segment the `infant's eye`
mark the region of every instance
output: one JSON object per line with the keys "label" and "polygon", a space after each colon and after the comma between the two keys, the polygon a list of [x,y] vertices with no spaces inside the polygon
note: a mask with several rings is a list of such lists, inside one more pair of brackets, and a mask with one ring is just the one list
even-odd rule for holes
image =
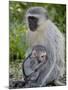
{"label": "infant's eye", "polygon": [[40,56],[43,58],[45,56]]}

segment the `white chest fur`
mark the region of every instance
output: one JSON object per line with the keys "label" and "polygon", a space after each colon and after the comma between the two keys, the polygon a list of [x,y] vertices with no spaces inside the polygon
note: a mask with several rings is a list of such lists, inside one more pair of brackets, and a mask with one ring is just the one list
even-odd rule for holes
{"label": "white chest fur", "polygon": [[39,45],[37,44],[42,45],[44,45],[45,38],[44,31],[36,32],[38,31],[34,32],[29,32],[28,36],[29,40],[29,43],[32,48],[34,45]]}

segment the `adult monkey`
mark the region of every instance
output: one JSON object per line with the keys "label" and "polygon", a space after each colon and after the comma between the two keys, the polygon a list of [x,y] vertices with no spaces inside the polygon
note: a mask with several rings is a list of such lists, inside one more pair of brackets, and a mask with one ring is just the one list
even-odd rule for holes
{"label": "adult monkey", "polygon": [[[45,83],[52,81],[50,80],[54,80],[55,84],[58,85],[64,85],[58,80],[61,78],[62,78],[65,72],[65,59],[64,61],[65,56],[64,51],[65,53],[64,37],[57,27],[56,26],[48,17],[47,12],[44,8],[40,7],[32,7],[28,9],[26,15],[26,20],[28,29],[27,36],[27,41],[29,45],[29,49],[31,49],[33,46],[38,45],[42,45],[46,47],[47,51],[50,61],[50,63],[48,63],[47,68],[48,68],[48,72],[46,72],[46,69],[45,69],[42,71],[47,73],[44,73],[44,75],[40,74],[42,75],[39,76],[43,78],[39,81],[41,81],[39,86],[43,86],[47,84]],[[53,73],[55,74],[52,74]]]}

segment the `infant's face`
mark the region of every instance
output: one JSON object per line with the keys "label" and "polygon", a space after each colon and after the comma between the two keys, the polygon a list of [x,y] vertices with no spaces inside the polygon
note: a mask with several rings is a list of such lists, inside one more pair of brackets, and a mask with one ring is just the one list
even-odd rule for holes
{"label": "infant's face", "polygon": [[36,60],[39,62],[41,62],[46,61],[47,57],[46,51],[42,52],[43,51],[36,52],[38,51],[34,50],[32,52],[32,56],[31,57],[36,59],[33,60],[37,61]]}

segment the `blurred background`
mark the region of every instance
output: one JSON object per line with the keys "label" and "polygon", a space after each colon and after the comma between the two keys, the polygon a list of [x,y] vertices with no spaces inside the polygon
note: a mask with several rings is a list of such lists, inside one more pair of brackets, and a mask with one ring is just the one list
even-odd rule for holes
{"label": "blurred background", "polygon": [[65,36],[66,30],[66,5],[58,4],[54,4],[40,3],[36,3],[32,2],[34,3],[30,2],[32,3],[26,2],[10,1],[9,2],[9,54],[10,52],[9,59],[9,78],[12,78],[17,80],[22,78],[22,75],[21,64],[25,58],[25,54],[28,47],[28,43],[26,43],[26,35],[27,29],[25,21],[25,18],[26,10],[31,7],[36,6],[41,6],[47,9],[49,17],[57,26],[62,33],[64,33]]}

